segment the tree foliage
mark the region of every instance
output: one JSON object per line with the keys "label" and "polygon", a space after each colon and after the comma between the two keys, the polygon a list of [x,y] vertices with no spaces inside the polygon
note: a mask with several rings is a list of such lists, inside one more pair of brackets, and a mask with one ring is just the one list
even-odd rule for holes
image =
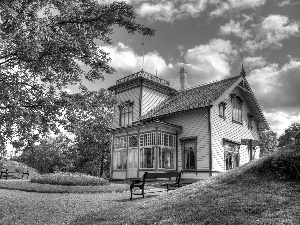
{"label": "tree foliage", "polygon": [[36,169],[41,173],[51,173],[57,170],[69,170],[72,165],[72,160],[68,156],[68,150],[71,140],[66,136],[61,134],[56,137],[43,139],[40,141],[39,145],[28,146],[24,149],[19,157],[15,157],[14,160],[20,161],[24,163],[28,166],[32,167]]}
{"label": "tree foliage", "polygon": [[273,152],[276,150],[277,142],[277,133],[276,133],[272,131],[262,131],[260,135],[260,150],[261,154],[265,154]]}
{"label": "tree foliage", "polygon": [[[94,94],[85,89],[83,83],[84,78],[90,81],[103,80],[103,73],[111,73],[115,70],[109,66],[110,56],[95,43],[111,44],[110,36],[116,27],[123,27],[130,33],[138,32],[144,35],[153,35],[154,31],[135,22],[135,15],[133,7],[123,2],[115,2],[109,5],[104,5],[95,0],[0,0],[0,7],[0,122],[0,136],[5,140],[12,140],[14,136],[19,138],[14,147],[33,144],[40,136],[38,133],[42,134],[50,131],[59,132],[58,124],[64,124],[65,120],[61,121],[67,108],[76,101],[84,109],[89,110],[82,98]],[[62,90],[68,85],[77,85],[85,92],[83,96],[75,95],[69,95]],[[80,64],[84,65],[90,69],[86,71],[82,70]]]}
{"label": "tree foliage", "polygon": [[278,147],[289,147],[294,145],[294,138],[297,132],[300,131],[300,124],[296,123],[290,125],[279,138],[278,141]]}
{"label": "tree foliage", "polygon": [[[107,175],[109,171],[110,159],[110,135],[106,130],[111,126],[113,118],[113,107],[114,99],[111,93],[103,89],[98,92],[91,92],[83,94],[79,94],[73,97],[77,100],[75,102],[67,101],[70,103],[65,114],[66,129],[76,135],[75,136],[74,145],[69,149],[69,153],[74,162],[74,170],[97,176]],[[83,110],[83,106],[80,103],[79,98],[84,106],[89,108],[89,110]]]}

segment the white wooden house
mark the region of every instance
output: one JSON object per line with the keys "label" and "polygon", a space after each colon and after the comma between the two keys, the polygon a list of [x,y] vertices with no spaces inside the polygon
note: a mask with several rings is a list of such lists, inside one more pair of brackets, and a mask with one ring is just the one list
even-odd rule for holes
{"label": "white wooden house", "polygon": [[110,131],[112,135],[112,144],[111,155],[112,159],[111,174],[112,179],[140,178],[147,171],[163,172],[183,170],[183,178],[189,178],[202,179],[243,164],[250,161],[250,152],[246,146],[241,144],[241,139],[259,139],[258,132],[270,128],[254,95],[245,77],[245,72],[243,68],[240,75],[223,80],[191,88],[185,89],[187,74],[184,68],[180,68],[180,75],[181,90],[178,91],[170,87],[169,82],[146,72],[141,71],[118,80],[115,85],[108,89],[114,92],[119,103],[114,106],[115,123]]}

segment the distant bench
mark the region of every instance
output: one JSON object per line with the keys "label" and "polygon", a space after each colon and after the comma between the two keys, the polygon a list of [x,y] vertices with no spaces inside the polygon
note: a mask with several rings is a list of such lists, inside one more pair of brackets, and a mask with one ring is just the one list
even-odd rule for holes
{"label": "distant bench", "polygon": [[[161,178],[167,178],[168,180],[168,182],[166,184],[167,188],[167,192],[170,190],[172,190],[180,187],[181,173],[182,172],[178,172],[172,171],[173,172],[161,173],[153,173],[145,172],[145,173],[141,179],[131,179],[130,189],[131,195],[130,200],[132,200],[132,195],[143,195],[143,199],[144,197],[144,189],[146,180]],[[141,193],[133,193],[133,189],[136,187],[140,189],[141,189]],[[173,177],[176,178],[175,182],[171,182],[171,178]]]}
{"label": "distant bench", "polygon": [[29,171],[24,168],[20,167],[15,167],[9,166],[7,167],[2,167],[0,173],[0,178],[1,180],[2,176],[6,178],[7,181],[7,179],[9,174],[19,174],[21,175],[22,173],[22,180],[25,174],[26,176],[27,174],[27,180],[29,176]]}

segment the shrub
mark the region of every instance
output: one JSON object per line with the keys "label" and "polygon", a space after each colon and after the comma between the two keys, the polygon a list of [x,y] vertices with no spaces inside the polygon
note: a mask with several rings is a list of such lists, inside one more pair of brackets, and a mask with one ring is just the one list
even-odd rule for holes
{"label": "shrub", "polygon": [[110,182],[109,181],[102,178],[88,175],[81,173],[60,172],[59,173],[51,174],[46,174],[32,178],[31,181],[32,182],[44,184],[62,185],[71,186],[91,186],[102,185],[106,185]]}
{"label": "shrub", "polygon": [[300,175],[300,151],[298,150],[283,149],[283,150],[278,151],[264,157],[258,160],[257,163],[253,163],[253,166],[246,171],[246,173],[258,173],[262,175],[266,175],[276,179],[293,180],[299,179]]}

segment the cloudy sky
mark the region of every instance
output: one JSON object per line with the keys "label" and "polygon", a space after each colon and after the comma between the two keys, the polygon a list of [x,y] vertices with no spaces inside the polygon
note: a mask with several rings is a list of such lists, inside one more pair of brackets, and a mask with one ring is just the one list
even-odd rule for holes
{"label": "cloudy sky", "polygon": [[[113,44],[109,46],[100,46],[109,53],[112,59],[111,64],[117,72],[111,75],[107,75],[104,82],[86,83],[91,90],[108,87],[115,84],[116,80],[136,72],[142,69],[170,81],[174,88],[179,89],[179,67],[185,67],[188,73],[188,81],[191,87],[205,83],[238,75],[241,69],[241,55],[243,55],[244,66],[247,73],[247,78],[270,125],[271,129],[280,135],[291,123],[300,122],[300,0],[175,0],[171,1],[159,0],[127,0],[127,3],[134,5],[137,15],[137,22],[141,23],[156,30],[155,37],[144,37],[144,65],[143,60],[142,35],[130,35],[121,29],[116,29],[113,35]],[[106,4],[111,0],[105,0]]]}

